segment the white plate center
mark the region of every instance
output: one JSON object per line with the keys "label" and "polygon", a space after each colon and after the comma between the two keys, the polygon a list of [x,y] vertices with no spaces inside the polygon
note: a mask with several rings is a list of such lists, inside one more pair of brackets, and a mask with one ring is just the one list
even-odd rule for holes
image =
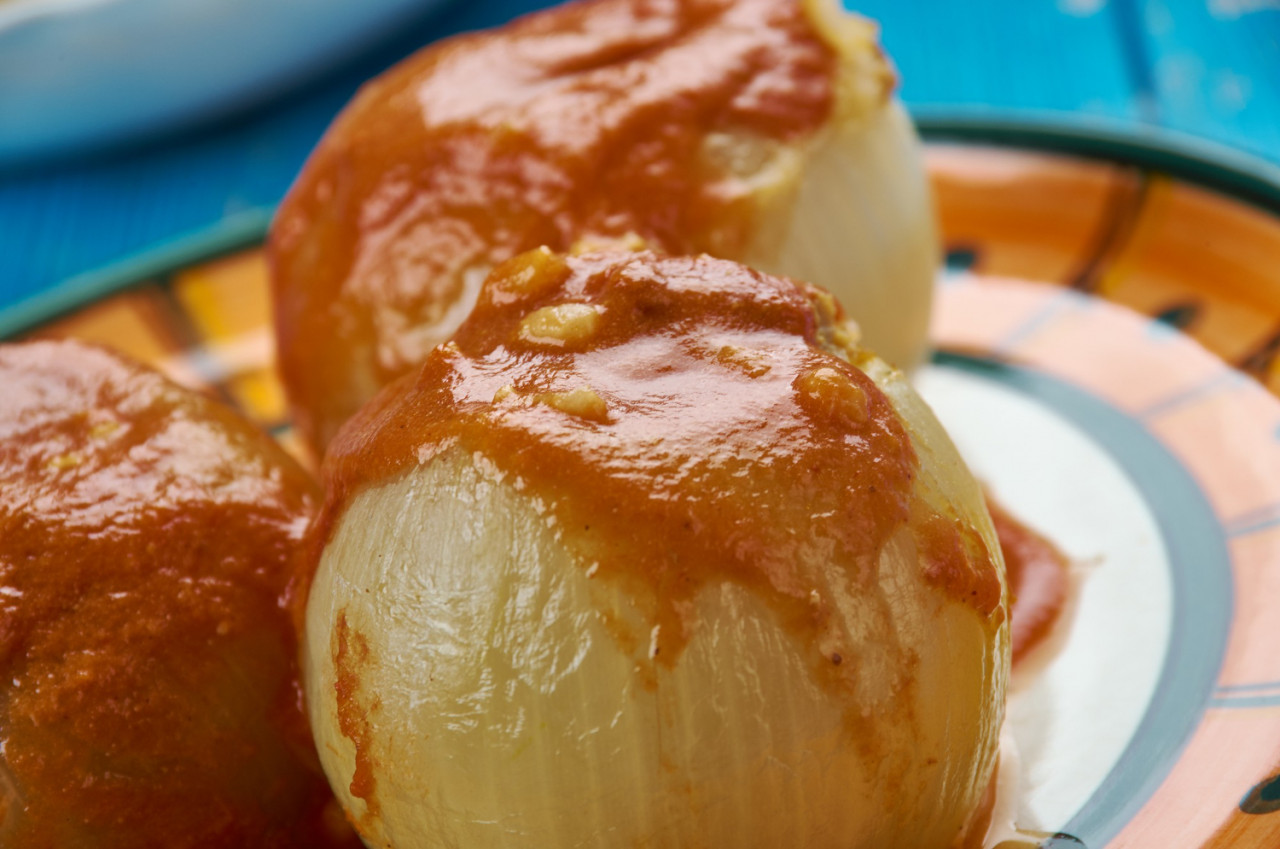
{"label": "white plate center", "polygon": [[1154,515],[1128,475],[1098,442],[1062,415],[1014,389],[978,375],[943,366],[929,366],[920,371],[915,384],[943,422],[976,475],[1010,512],[1056,543],[1072,560],[1078,576],[1074,615],[1059,651],[1032,676],[1015,676],[1008,714],[1022,763],[1018,826],[1027,829],[1057,832],[1081,809],[1118,760],[1146,711],[1163,666],[1172,624],[1172,581],[1168,556]]}

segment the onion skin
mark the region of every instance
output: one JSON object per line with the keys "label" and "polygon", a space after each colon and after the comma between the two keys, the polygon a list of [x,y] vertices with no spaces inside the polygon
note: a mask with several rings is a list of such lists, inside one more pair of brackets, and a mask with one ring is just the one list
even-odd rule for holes
{"label": "onion skin", "polygon": [[[473,847],[948,847],[956,840],[987,787],[994,765],[1009,665],[1007,598],[999,552],[980,491],[935,418],[898,372],[854,345],[829,295],[723,262],[633,255],[560,258],[545,252],[512,260],[489,279],[471,318],[415,379],[397,383],[344,429],[325,465],[327,500],[306,616],[304,681],[321,759],[340,800],[371,847]],[[688,469],[736,468],[724,447],[753,423],[718,422],[716,438],[684,440],[680,397],[653,408],[641,393],[663,369],[638,357],[660,338],[680,340],[667,360],[712,415],[755,385],[773,393],[783,424],[753,473],[768,484],[734,478],[712,513],[698,513],[699,471],[668,491],[659,472],[628,473],[604,450],[554,483],[572,459],[541,467],[529,455],[645,432],[627,417],[653,416],[654,454],[681,446],[672,466]],[[771,478],[795,439],[819,446],[829,433],[865,433],[866,420],[826,420],[804,406],[804,394],[834,375],[860,388],[875,430],[901,434],[903,458],[879,453],[840,470],[847,487],[884,465],[911,470],[905,478],[885,477],[872,489],[901,488],[903,509],[870,522],[867,539],[831,536],[819,492],[807,489],[804,467]],[[534,362],[566,387],[588,372],[605,415],[579,400],[548,413],[542,395],[493,391],[502,374],[480,376],[485,356],[509,357],[516,368]],[[558,302],[597,306],[596,341],[573,350],[505,335]],[[502,428],[513,422],[548,422],[562,414],[564,427],[514,455]],[[733,327],[742,346],[734,358],[679,354]],[[662,293],[669,299],[669,320],[647,325],[622,304]],[[673,501],[686,505],[699,542],[680,542],[660,522]],[[647,482],[651,500],[622,501],[616,491]],[[757,355],[771,359],[773,371],[740,370]],[[795,374],[781,367],[789,351],[805,365]],[[638,504],[610,523],[611,504]],[[791,432],[809,420],[813,433]]]}
{"label": "onion skin", "polygon": [[864,344],[892,365],[909,371],[926,357],[935,275],[939,257],[930,191],[924,171],[921,147],[913,125],[900,103],[894,100],[859,120],[836,121],[809,144],[803,170],[790,205],[773,207],[760,225],[761,234],[738,259],[764,271],[814,283],[830,291],[861,327]]}

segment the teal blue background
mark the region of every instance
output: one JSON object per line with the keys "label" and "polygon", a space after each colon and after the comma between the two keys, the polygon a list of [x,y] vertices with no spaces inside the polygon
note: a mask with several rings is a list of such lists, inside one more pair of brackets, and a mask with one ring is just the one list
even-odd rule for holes
{"label": "teal blue background", "polygon": [[[903,96],[913,108],[941,107],[999,114],[1054,114],[1085,126],[1095,120],[1182,130],[1280,163],[1280,0],[859,0],[851,5],[882,22],[884,42],[901,71]],[[67,279],[241,216],[262,217],[277,203],[328,122],[364,80],[425,43],[448,34],[495,24],[544,4],[527,0],[464,1],[417,19],[394,38],[273,100],[109,151],[94,151],[50,161],[11,165],[0,171],[0,307],[25,299]]]}

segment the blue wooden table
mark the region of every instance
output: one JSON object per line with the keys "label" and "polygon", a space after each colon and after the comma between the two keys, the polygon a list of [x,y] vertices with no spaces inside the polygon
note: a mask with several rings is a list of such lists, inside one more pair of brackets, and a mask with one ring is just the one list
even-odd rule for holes
{"label": "blue wooden table", "polygon": [[[884,41],[901,72],[903,97],[920,114],[959,110],[1030,116],[1049,114],[1085,125],[1091,122],[1155,125],[1211,140],[1280,163],[1280,0],[855,0],[854,7],[882,23]],[[22,301],[59,283],[90,275],[134,255],[217,229],[254,228],[267,218],[330,120],[363,81],[426,42],[457,32],[493,25],[545,4],[530,0],[478,0],[421,16],[392,39],[265,104],[122,148],[0,170],[0,307]]]}

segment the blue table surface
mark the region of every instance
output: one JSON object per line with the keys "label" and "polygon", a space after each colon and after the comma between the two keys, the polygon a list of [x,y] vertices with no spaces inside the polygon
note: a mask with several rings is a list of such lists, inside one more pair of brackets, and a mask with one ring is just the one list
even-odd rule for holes
{"label": "blue table surface", "polygon": [[[1155,125],[1196,135],[1280,164],[1280,0],[854,0],[849,5],[881,22],[884,43],[902,75],[901,94],[910,106],[969,108],[1006,113],[1066,113],[1083,122],[1095,119]],[[429,41],[454,33],[493,25],[546,4],[527,0],[461,0],[444,9],[425,14],[380,45],[270,102],[118,150],[98,152],[0,171],[0,308],[155,247],[236,220],[263,220],[279,200],[331,119],[363,81]]]}

